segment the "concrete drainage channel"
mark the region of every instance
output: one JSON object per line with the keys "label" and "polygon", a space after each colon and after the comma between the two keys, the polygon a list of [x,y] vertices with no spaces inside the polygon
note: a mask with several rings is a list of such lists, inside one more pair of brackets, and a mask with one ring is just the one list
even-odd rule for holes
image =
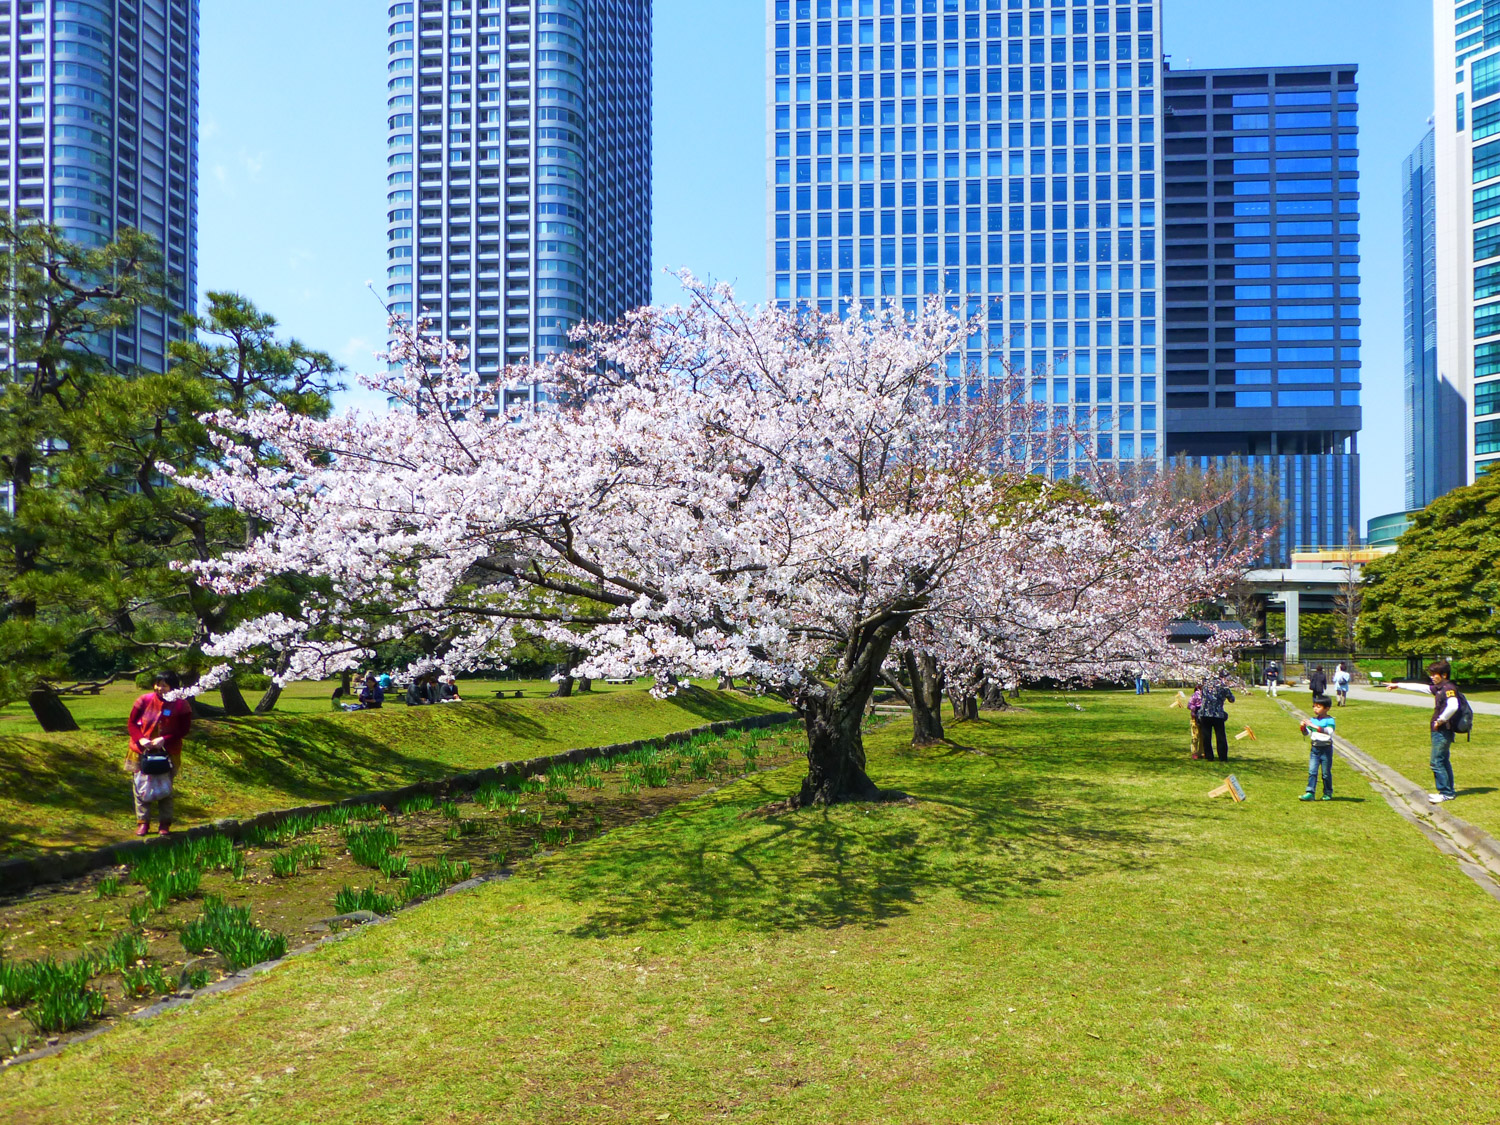
{"label": "concrete drainage channel", "polygon": [[[1443,806],[1430,804],[1427,791],[1345,739],[1335,736],[1335,746],[1343,760],[1367,779],[1373,789],[1401,816],[1425,835],[1441,853],[1454,858],[1463,872],[1492,897],[1500,902],[1500,844],[1490,834],[1450,813]],[[1281,708],[1300,720],[1311,717],[1289,702],[1278,698]]]}
{"label": "concrete drainage channel", "polygon": [[[774,714],[718,723],[639,742],[575,750],[389,791],[363,795],[330,805],[274,812],[242,822],[220,822],[203,830],[238,837],[257,825],[272,825],[285,818],[346,806],[379,804],[391,809],[413,796],[452,796],[470,794],[491,781],[544,774],[552,767],[626,756],[645,746],[686,743],[698,736],[781,728],[795,721],[790,714]],[[207,996],[235,990],[285,961],[344,938],[367,925],[382,924],[392,916],[362,911],[322,919],[306,932],[326,931],[280,958],[241,969],[189,993],[184,989],[144,1008],[119,1015],[135,1019],[147,1019]],[[37,878],[56,872],[56,867],[24,860],[7,865],[10,881],[0,885],[13,894],[42,884],[69,881],[101,868],[140,858],[143,842],[68,856],[67,873],[60,878]],[[397,913],[435,898],[511,878],[513,865],[505,864],[498,869],[461,882],[432,895],[411,898],[397,907]],[[76,1043],[87,1041],[112,1027],[114,1021],[27,1053],[2,1060],[5,1068],[53,1056]],[[538,850],[537,859],[553,854],[551,850]],[[717,791],[719,784],[697,796]],[[162,846],[154,840],[145,847]]]}

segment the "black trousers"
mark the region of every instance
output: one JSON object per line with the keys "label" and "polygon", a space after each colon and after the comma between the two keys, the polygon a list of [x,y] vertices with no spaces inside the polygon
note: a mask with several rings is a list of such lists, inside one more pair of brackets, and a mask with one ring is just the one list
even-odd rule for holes
{"label": "black trousers", "polygon": [[1227,733],[1226,728],[1227,718],[1200,718],[1199,722],[1200,732],[1200,754],[1205,759],[1213,758],[1213,744],[1216,738],[1219,761],[1228,761]]}

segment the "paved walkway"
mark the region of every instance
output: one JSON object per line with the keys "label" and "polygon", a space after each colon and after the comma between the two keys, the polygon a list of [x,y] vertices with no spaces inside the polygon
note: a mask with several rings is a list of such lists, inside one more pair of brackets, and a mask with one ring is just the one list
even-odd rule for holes
{"label": "paved walkway", "polygon": [[[1364,701],[1393,703],[1422,708],[1430,710],[1433,706],[1431,697],[1404,690],[1396,692],[1360,687],[1353,687],[1350,692],[1350,698]],[[1500,716],[1500,704],[1470,700],[1470,704],[1476,713]]]}
{"label": "paved walkway", "polygon": [[[1389,703],[1431,710],[1433,705],[1431,697],[1408,691],[1393,692],[1382,689],[1354,686],[1350,692],[1350,699],[1368,702]],[[1470,705],[1476,713],[1500,716],[1500,704],[1471,700]],[[1280,696],[1309,695],[1311,690],[1304,685],[1282,687],[1279,691]],[[1257,688],[1259,692],[1265,689]]]}

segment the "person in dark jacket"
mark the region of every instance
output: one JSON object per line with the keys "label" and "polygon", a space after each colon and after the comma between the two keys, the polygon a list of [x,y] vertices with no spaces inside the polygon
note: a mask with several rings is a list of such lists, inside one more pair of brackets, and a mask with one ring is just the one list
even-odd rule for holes
{"label": "person in dark jacket", "polygon": [[1316,665],[1309,677],[1309,682],[1314,698],[1326,697],[1327,692],[1328,680],[1326,672],[1322,665]]}
{"label": "person in dark jacket", "polygon": [[1214,678],[1204,682],[1200,687],[1203,699],[1198,715],[1201,738],[1200,752],[1203,759],[1211,760],[1213,756],[1213,745],[1216,740],[1219,761],[1228,761],[1227,733],[1226,726],[1228,717],[1226,703],[1237,701],[1227,682],[1219,678]]}
{"label": "person in dark jacket", "polygon": [[371,673],[365,677],[358,697],[360,710],[381,709],[386,695],[379,684],[375,675]]}

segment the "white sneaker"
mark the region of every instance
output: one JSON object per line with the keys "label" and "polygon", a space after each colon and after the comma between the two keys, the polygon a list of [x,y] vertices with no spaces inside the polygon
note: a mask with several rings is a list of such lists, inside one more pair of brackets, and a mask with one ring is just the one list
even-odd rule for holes
{"label": "white sneaker", "polygon": [[1428,796],[1429,803],[1436,805],[1454,799],[1452,796],[1445,795],[1438,793],[1433,793]]}

